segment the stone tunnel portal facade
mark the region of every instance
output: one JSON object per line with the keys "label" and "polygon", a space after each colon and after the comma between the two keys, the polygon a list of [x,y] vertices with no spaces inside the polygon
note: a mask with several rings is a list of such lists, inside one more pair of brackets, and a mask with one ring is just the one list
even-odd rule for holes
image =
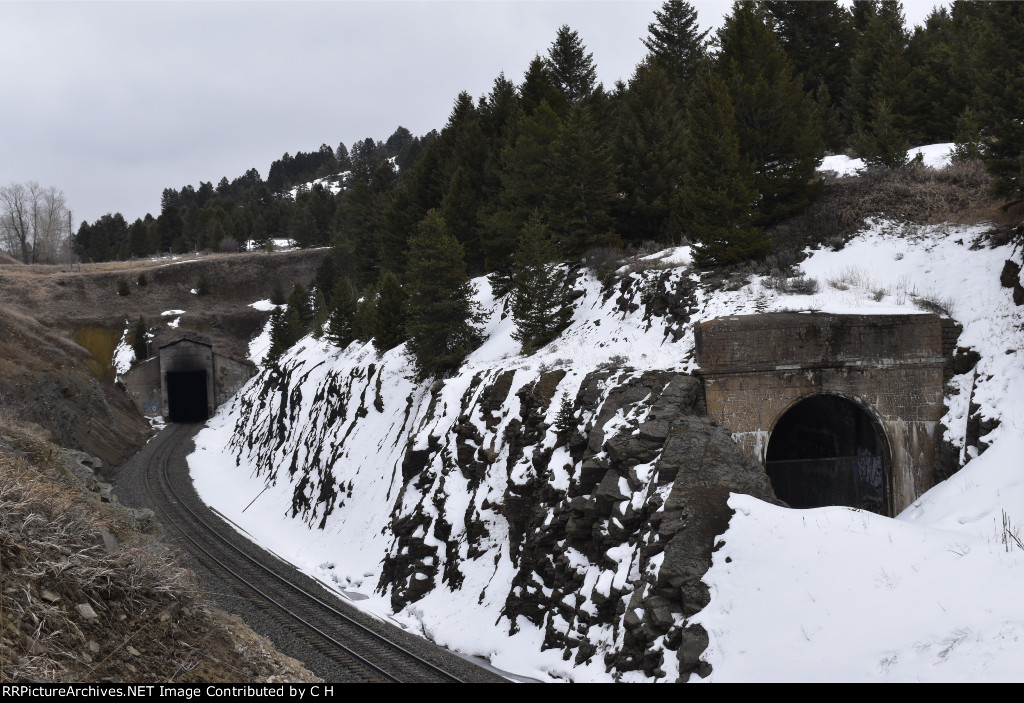
{"label": "stone tunnel portal facade", "polygon": [[715,319],[698,325],[695,332],[697,357],[704,383],[708,415],[730,430],[741,449],[766,468],[778,496],[795,507],[850,505],[893,516],[934,485],[938,425],[943,413],[943,323],[937,315],[837,315],[818,313],[771,313]]}
{"label": "stone tunnel portal facade", "polygon": [[173,422],[203,422],[213,415],[215,407],[214,382],[214,356],[212,346],[200,341],[184,338],[160,348],[159,353],[163,415]]}
{"label": "stone tunnel portal facade", "polygon": [[216,352],[211,344],[203,339],[184,336],[175,341],[160,347],[157,355],[137,363],[121,378],[127,392],[142,414],[148,417],[163,417],[172,422],[201,422],[212,416],[216,407],[226,403],[257,371],[251,362],[236,360]]}

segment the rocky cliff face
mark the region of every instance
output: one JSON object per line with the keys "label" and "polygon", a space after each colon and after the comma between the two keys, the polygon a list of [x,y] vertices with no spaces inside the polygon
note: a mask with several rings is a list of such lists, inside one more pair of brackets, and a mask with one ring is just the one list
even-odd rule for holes
{"label": "rocky cliff face", "polygon": [[[407,378],[400,354],[377,358],[370,347],[342,353],[344,364],[323,354],[309,341],[278,368],[264,370],[239,401],[232,445],[238,463],[253,466],[269,480],[292,486],[291,515],[321,529],[336,515],[344,522],[347,505],[373,503],[382,535],[364,548],[378,550],[381,566],[375,586],[399,613],[439,589],[468,604],[496,604],[501,628],[513,635],[528,623],[543,632],[542,648],[561,650],[564,660],[599,661],[613,673],[636,671],[671,681],[698,670],[707,635],[685,621],[707,603],[708,594],[700,579],[710,565],[715,536],[725,530],[730,514],[726,501],[731,491],[775,501],[766,474],[742,456],[728,433],[705,416],[699,380],[681,371],[641,371],[615,364],[584,374],[571,368],[489,368],[422,388]],[[359,534],[376,532],[376,526],[359,525]]]}

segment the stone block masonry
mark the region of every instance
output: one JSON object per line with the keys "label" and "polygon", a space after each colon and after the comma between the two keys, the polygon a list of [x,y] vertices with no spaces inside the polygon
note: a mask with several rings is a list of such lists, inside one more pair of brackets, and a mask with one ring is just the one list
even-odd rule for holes
{"label": "stone block masonry", "polygon": [[815,395],[835,395],[856,403],[878,423],[887,443],[892,514],[904,509],[935,483],[935,461],[938,425],[943,413],[943,371],[946,364],[942,320],[936,315],[836,315],[820,313],[772,313],[759,315],[728,317],[702,323],[695,329],[697,357],[704,386],[708,415],[730,430],[744,452],[763,467],[771,434],[782,416],[798,402]]}

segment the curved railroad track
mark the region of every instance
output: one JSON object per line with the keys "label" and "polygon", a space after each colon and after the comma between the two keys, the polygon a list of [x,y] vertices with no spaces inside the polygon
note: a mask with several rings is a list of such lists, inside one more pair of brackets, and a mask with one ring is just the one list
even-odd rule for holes
{"label": "curved railroad track", "polygon": [[180,538],[181,545],[211,572],[231,582],[234,592],[257,606],[302,644],[332,662],[325,673],[329,680],[360,682],[497,682],[503,678],[388,624],[377,621],[344,602],[286,564],[242,537],[199,500],[190,481],[184,457],[198,426],[170,425],[152,440],[136,465],[136,481],[167,527]]}

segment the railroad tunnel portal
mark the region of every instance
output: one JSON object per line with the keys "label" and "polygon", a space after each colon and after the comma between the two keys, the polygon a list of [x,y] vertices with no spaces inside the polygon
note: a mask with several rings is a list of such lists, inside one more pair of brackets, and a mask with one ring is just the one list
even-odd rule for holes
{"label": "railroad tunnel portal", "polygon": [[209,417],[207,402],[207,374],[206,369],[191,371],[168,372],[166,376],[168,403],[168,419],[172,422],[192,423],[206,421]]}
{"label": "railroad tunnel portal", "polygon": [[158,354],[137,363],[121,377],[129,396],[143,415],[150,417],[161,416],[170,422],[202,422],[213,416],[216,407],[226,403],[256,372],[256,366],[248,361],[240,361],[216,352],[210,342],[196,334],[190,333],[159,348]]}
{"label": "railroad tunnel portal", "polygon": [[188,338],[184,338],[160,348],[159,352],[163,414],[170,422],[203,422],[213,415],[215,407],[214,384],[214,357],[212,345]]}
{"label": "railroad tunnel portal", "polygon": [[781,416],[772,431],[766,448],[765,467],[777,496],[795,509],[827,505],[841,505],[858,508],[881,514],[891,514],[891,459],[884,431],[869,411],[852,401],[837,395],[811,395],[797,402]]}
{"label": "railroad tunnel portal", "polygon": [[898,514],[935,483],[935,462],[938,426],[943,413],[943,372],[946,360],[943,343],[943,321],[936,315],[838,315],[819,313],[770,313],[714,319],[697,325],[695,343],[709,416],[730,430],[739,446],[767,471],[779,498],[796,507],[850,505],[889,515]]}

